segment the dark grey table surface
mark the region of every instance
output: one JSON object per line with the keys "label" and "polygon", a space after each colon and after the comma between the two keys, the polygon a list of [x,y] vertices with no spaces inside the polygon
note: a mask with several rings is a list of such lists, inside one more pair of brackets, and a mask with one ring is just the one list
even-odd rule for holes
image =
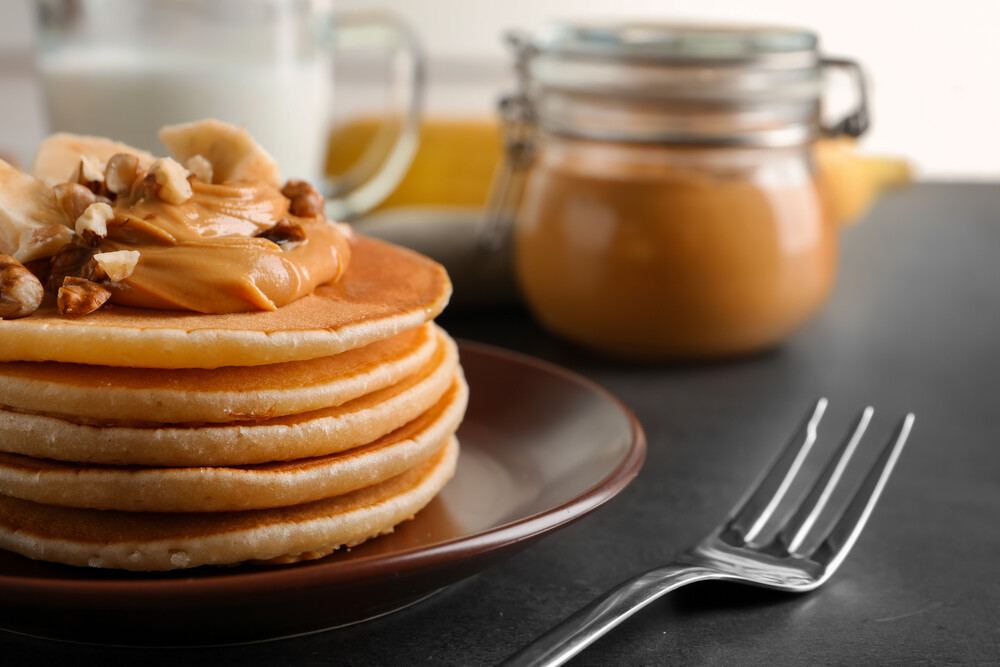
{"label": "dark grey table surface", "polygon": [[840,279],[831,300],[817,317],[779,350],[737,362],[691,367],[625,365],[596,359],[544,333],[520,310],[452,313],[442,321],[454,335],[511,348],[561,364],[599,382],[629,405],[645,428],[650,447],[643,471],[623,493],[591,515],[481,573],[452,586],[415,606],[367,623],[304,637],[242,647],[166,650],[118,649],[59,643],[0,633],[0,664],[34,664],[491,665],[627,575],[655,565],[696,541],[727,512],[786,438],[812,400],[822,395],[831,400],[827,423],[845,425],[865,403],[876,406],[875,433],[885,435],[903,411],[917,414],[913,436],[868,527],[839,573],[822,589],[806,596],[788,596],[729,585],[697,584],[664,598],[593,646],[572,664],[607,665],[1000,664],[1000,444],[996,427],[1000,402],[1000,185],[924,184],[885,196],[863,223],[844,232]]}

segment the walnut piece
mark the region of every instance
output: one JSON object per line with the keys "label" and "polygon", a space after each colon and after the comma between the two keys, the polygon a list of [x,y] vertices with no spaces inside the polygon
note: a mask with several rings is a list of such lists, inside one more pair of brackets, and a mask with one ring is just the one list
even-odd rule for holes
{"label": "walnut piece", "polygon": [[184,167],[171,158],[159,158],[150,165],[145,182],[150,185],[158,197],[169,204],[181,205],[190,199],[194,194],[190,183],[187,179],[188,173]]}
{"label": "walnut piece", "polygon": [[69,276],[65,278],[63,285],[59,288],[57,296],[57,306],[60,313],[70,317],[81,317],[97,310],[110,298],[111,292],[103,286],[91,281],[81,278]]}
{"label": "walnut piece", "polygon": [[44,258],[40,258],[22,263],[44,286],[51,272],[52,257],[46,257]]}
{"label": "walnut piece", "polygon": [[63,225],[48,225],[43,227],[25,229],[21,231],[18,248],[13,255],[22,264],[40,258],[50,257],[56,254],[60,248],[73,239],[73,231]]}
{"label": "walnut piece", "polygon": [[85,187],[97,195],[102,195],[106,192],[104,168],[97,159],[89,155],[82,155],[79,163],[70,179],[71,182],[79,184]]}
{"label": "walnut piece", "polygon": [[301,224],[294,223],[287,218],[281,218],[274,226],[258,234],[257,237],[267,239],[281,246],[288,244],[296,244],[306,239],[306,234]]}
{"label": "walnut piece", "polygon": [[107,226],[108,221],[114,218],[114,212],[109,204],[101,202],[96,202],[88,207],[81,216],[75,220],[75,231],[85,244],[93,247],[98,245],[99,241],[107,236],[108,231]]}
{"label": "walnut piece", "polygon": [[71,225],[79,218],[90,205],[98,201],[98,197],[86,187],[77,183],[62,183],[53,187],[56,201]]}
{"label": "walnut piece", "polygon": [[92,247],[72,242],[63,245],[54,256],[51,264],[49,277],[45,284],[46,288],[50,291],[55,292],[61,287],[68,276],[79,277],[93,281],[103,280],[103,269],[92,259],[96,251]]}
{"label": "walnut piece", "polygon": [[133,154],[125,153],[117,153],[109,158],[105,171],[105,182],[107,190],[116,195],[121,195],[130,191],[141,170],[139,158]]}
{"label": "walnut piece", "polygon": [[282,194],[290,200],[289,210],[292,215],[303,217],[313,217],[321,215],[324,210],[324,199],[308,182],[299,180],[289,180],[281,190]]}
{"label": "walnut piece", "polygon": [[139,251],[129,250],[116,251],[94,254],[93,258],[104,272],[107,278],[113,282],[120,282],[128,278],[133,272],[138,262],[140,255]]}
{"label": "walnut piece", "polygon": [[44,295],[44,291],[38,278],[33,274],[20,262],[10,255],[0,254],[0,319],[23,317],[32,313],[38,308]]}
{"label": "walnut piece", "polygon": [[[97,283],[104,284],[108,277],[102,265],[96,261],[96,252],[73,277],[77,277]],[[64,277],[63,282],[66,282]]]}
{"label": "walnut piece", "polygon": [[214,171],[212,163],[199,153],[185,160],[184,166],[196,180],[206,183],[211,184],[213,179]]}

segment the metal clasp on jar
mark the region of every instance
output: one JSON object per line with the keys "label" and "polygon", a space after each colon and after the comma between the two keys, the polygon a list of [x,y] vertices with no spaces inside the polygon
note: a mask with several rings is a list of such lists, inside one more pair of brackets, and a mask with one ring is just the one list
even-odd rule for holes
{"label": "metal clasp on jar", "polygon": [[844,134],[854,137],[860,136],[868,130],[870,123],[867,88],[863,71],[859,64],[855,61],[843,58],[822,58],[821,63],[824,68],[841,69],[853,79],[858,99],[857,108],[834,125],[823,128],[824,133],[830,136],[838,136]]}
{"label": "metal clasp on jar", "polygon": [[529,75],[528,65],[534,51],[530,36],[521,32],[514,31],[505,34],[505,40],[515,54],[515,65],[518,81],[518,89],[516,93],[502,97],[499,103],[499,113],[503,128],[504,152],[492,186],[478,240],[481,250],[492,252],[502,249],[507,243],[530,166],[534,158],[535,135],[537,120],[534,108],[528,96]]}

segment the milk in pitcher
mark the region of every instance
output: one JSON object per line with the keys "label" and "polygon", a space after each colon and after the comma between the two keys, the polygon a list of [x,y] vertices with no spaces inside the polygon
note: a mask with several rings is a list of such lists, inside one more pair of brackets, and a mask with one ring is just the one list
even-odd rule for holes
{"label": "milk in pitcher", "polygon": [[100,49],[66,50],[48,54],[40,62],[52,130],[111,137],[159,155],[166,154],[155,133],[161,126],[212,117],[245,127],[277,161],[283,176],[320,182],[331,97],[331,64],[327,58],[299,59],[276,62],[249,62],[217,54],[186,57],[110,47]]}

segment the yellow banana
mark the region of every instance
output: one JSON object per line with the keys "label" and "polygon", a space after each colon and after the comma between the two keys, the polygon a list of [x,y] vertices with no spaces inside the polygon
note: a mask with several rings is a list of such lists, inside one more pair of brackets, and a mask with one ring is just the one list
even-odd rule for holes
{"label": "yellow banana", "polygon": [[[481,118],[427,118],[421,125],[419,146],[408,171],[396,188],[378,208],[421,205],[440,206],[483,207],[487,201],[496,166],[501,159],[503,143],[500,127],[496,121],[485,116]],[[365,117],[350,122],[334,130],[329,143],[327,173],[342,177],[359,160],[378,139],[384,122],[377,118]],[[387,146],[374,149],[379,160],[389,151]]]}
{"label": "yellow banana", "polygon": [[65,133],[55,133],[43,140],[35,157],[30,173],[49,187],[69,181],[83,157],[94,158],[102,167],[111,156],[117,153],[129,153],[138,156],[142,168],[146,167],[156,158],[151,154],[123,143],[103,138]]}
{"label": "yellow banana", "polygon": [[0,160],[0,254],[14,255],[21,245],[22,237],[30,237],[33,231],[47,226],[66,225],[66,219],[56,202],[54,192],[41,181]]}
{"label": "yellow banana", "polygon": [[283,184],[278,166],[271,155],[243,128],[212,119],[198,121],[163,127],[159,132],[159,138],[178,162],[183,164],[200,154],[213,167],[213,182],[218,183],[230,181],[262,181],[279,188]]}
{"label": "yellow banana", "polygon": [[855,139],[846,137],[820,139],[817,143],[815,153],[819,174],[828,190],[835,219],[844,224],[853,224],[865,215],[877,197],[884,189],[909,183],[912,177],[909,162],[899,158],[864,155],[857,152]]}

